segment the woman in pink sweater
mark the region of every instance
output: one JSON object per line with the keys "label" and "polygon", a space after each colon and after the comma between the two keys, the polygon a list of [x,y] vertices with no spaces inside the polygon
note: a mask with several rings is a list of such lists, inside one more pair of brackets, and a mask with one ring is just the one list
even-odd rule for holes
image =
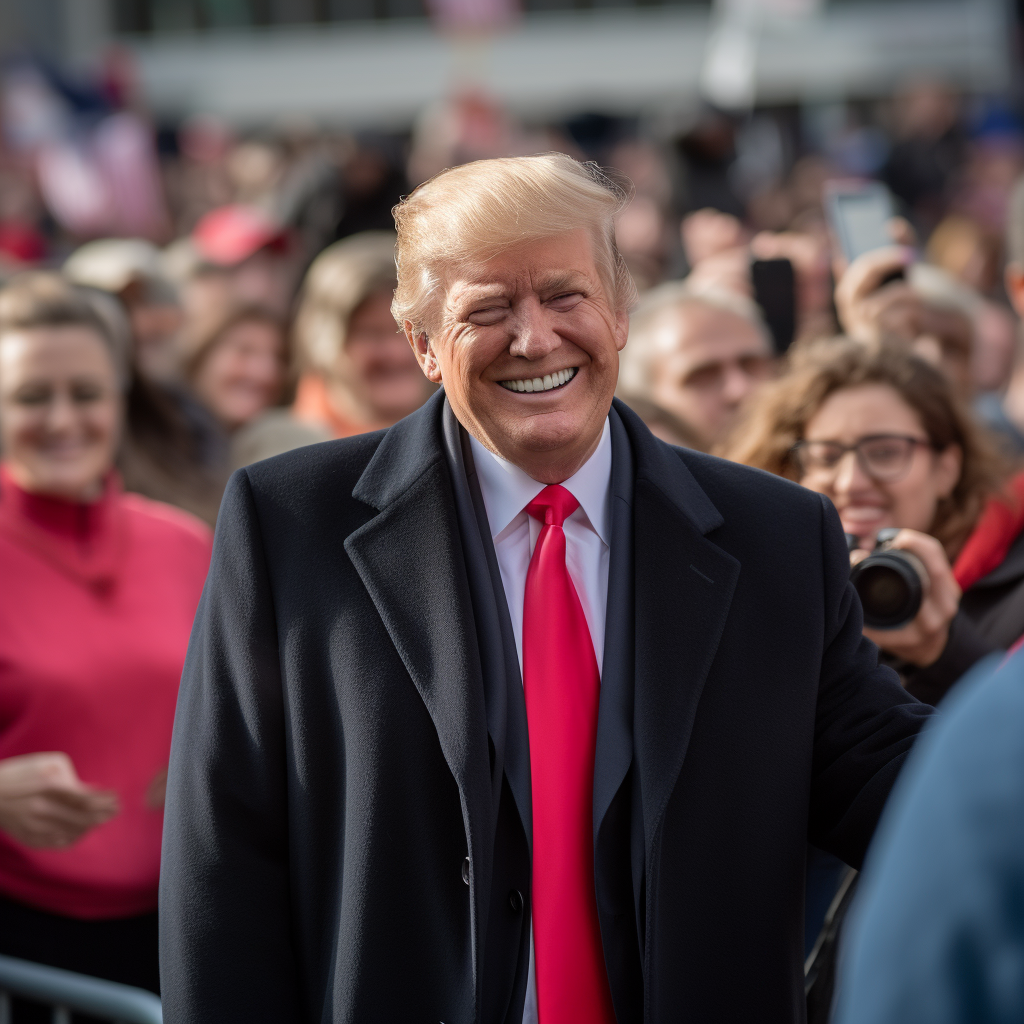
{"label": "woman in pink sweater", "polygon": [[122,492],[113,465],[122,423],[126,354],[115,327],[96,299],[49,273],[19,277],[0,293],[0,823],[0,952],[158,990],[156,912],[164,784],[178,683],[193,618],[208,567],[211,543],[208,528],[181,511]]}

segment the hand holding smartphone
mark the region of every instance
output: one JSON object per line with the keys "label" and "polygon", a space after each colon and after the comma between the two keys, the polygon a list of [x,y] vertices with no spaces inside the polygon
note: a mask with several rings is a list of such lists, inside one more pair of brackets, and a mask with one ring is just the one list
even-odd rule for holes
{"label": "hand holding smartphone", "polygon": [[892,245],[893,241],[889,228],[890,223],[896,215],[892,195],[884,184],[873,182],[832,181],[826,184],[824,202],[826,216],[835,239],[848,264],[867,252]]}
{"label": "hand holding smartphone", "polygon": [[751,277],[755,300],[761,309],[773,340],[774,349],[777,355],[783,354],[793,341],[796,327],[795,274],[792,262],[785,258],[755,259],[751,261]]}

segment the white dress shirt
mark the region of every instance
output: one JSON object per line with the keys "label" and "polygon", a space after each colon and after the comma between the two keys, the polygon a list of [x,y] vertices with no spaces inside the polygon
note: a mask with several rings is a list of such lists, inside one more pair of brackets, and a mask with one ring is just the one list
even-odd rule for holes
{"label": "white dress shirt", "polygon": [[[580,507],[567,518],[563,526],[566,539],[566,563],[586,618],[595,651],[599,673],[602,669],[608,585],[611,512],[610,507],[611,449],[610,428],[607,418],[598,447],[585,464],[562,484],[577,499]],[[491,452],[471,436],[473,456],[515,637],[521,672],[523,612],[527,571],[542,524],[524,509],[547,486],[528,476],[524,471]]]}
{"label": "white dress shirt", "polygon": [[[597,449],[576,474],[561,483],[579,501],[579,506],[564,522],[567,568],[583,608],[595,651],[599,675],[602,671],[607,602],[611,524],[610,493],[612,453],[610,426],[607,418]],[[546,485],[534,480],[522,470],[491,452],[471,435],[472,452],[516,642],[521,674],[523,662],[523,615],[527,570],[542,524],[524,510]],[[534,1024],[538,1021],[534,949],[531,925],[530,958],[523,1024]]]}

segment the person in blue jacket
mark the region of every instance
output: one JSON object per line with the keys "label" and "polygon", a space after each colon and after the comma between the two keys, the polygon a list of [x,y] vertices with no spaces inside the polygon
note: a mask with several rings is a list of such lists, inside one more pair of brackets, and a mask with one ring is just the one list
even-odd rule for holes
{"label": "person in blue jacket", "polygon": [[871,851],[844,943],[834,1024],[983,1024],[1024,1020],[1024,654],[1023,650],[1002,662],[989,658],[955,689],[936,721],[914,751],[886,809]]}

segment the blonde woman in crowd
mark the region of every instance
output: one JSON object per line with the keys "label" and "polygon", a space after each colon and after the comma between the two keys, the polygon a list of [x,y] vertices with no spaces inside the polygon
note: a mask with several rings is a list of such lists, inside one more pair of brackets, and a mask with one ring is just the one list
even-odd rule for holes
{"label": "blonde woman in crowd", "polygon": [[393,232],[363,232],[331,245],[314,260],[303,282],[294,329],[295,362],[299,372],[296,396],[290,412],[274,411],[253,424],[235,443],[235,465],[243,465],[316,441],[345,437],[390,426],[419,408],[433,390],[420,372],[408,342],[390,312],[396,278]]}

